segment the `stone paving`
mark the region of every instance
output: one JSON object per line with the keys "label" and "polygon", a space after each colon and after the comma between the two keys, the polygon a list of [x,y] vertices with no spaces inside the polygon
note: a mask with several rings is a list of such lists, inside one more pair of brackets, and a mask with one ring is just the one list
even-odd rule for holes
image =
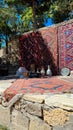
{"label": "stone paving", "polygon": [[16,79],[5,79],[1,77],[0,82],[0,93],[3,93],[6,89],[10,87]]}

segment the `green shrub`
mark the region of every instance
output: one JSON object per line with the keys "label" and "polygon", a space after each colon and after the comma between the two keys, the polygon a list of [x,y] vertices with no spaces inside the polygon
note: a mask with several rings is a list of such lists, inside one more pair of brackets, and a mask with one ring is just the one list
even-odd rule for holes
{"label": "green shrub", "polygon": [[0,125],[0,130],[8,130],[7,127]]}

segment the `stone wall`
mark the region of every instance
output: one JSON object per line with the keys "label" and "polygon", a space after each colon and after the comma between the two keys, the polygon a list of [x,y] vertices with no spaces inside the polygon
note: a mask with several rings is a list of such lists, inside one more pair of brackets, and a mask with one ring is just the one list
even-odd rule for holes
{"label": "stone wall", "polygon": [[40,94],[36,95],[32,94],[28,94],[24,95],[20,94],[16,94],[8,103],[3,96],[0,96],[0,104],[1,102],[0,109],[0,124],[3,125],[7,126],[10,130],[73,130],[73,94],[42,94],[44,95]]}

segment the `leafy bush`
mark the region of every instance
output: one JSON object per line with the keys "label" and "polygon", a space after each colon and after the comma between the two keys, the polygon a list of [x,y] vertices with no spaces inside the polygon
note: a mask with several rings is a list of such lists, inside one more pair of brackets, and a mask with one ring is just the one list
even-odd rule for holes
{"label": "leafy bush", "polygon": [[8,130],[7,127],[0,125],[0,130]]}

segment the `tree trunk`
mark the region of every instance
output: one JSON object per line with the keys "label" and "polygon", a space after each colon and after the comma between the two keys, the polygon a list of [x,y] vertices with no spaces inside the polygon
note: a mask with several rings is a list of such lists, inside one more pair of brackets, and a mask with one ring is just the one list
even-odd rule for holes
{"label": "tree trunk", "polygon": [[6,34],[6,54],[8,54],[8,39]]}
{"label": "tree trunk", "polygon": [[32,3],[33,16],[33,26],[34,32],[37,28],[36,17],[35,10],[36,6],[35,8],[35,0],[33,0]]}

